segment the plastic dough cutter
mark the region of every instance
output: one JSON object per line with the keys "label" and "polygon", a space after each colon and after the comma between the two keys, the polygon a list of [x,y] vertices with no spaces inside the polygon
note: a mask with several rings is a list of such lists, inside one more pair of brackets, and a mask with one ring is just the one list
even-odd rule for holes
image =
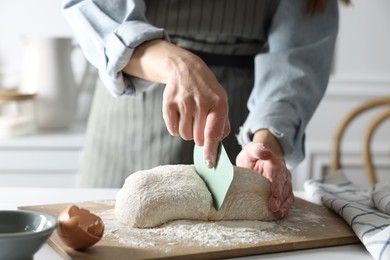
{"label": "plastic dough cutter", "polygon": [[193,154],[194,160],[195,169],[199,176],[203,179],[212,195],[214,203],[214,207],[218,210],[222,205],[228,190],[233,179],[234,173],[234,168],[221,142],[218,148],[217,158],[215,167],[211,169],[206,166],[204,162],[203,155],[203,147],[195,145]]}

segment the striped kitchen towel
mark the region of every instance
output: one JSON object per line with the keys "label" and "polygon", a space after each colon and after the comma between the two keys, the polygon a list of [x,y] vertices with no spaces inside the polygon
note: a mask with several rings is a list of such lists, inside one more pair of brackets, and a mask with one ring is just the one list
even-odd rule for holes
{"label": "striped kitchen towel", "polygon": [[332,209],[342,217],[351,227],[373,257],[377,260],[390,260],[390,183],[384,183],[378,184],[373,188],[366,188],[353,184],[345,175],[342,171],[338,171],[321,179],[315,180],[309,180],[304,183],[305,192],[317,202],[322,204]]}

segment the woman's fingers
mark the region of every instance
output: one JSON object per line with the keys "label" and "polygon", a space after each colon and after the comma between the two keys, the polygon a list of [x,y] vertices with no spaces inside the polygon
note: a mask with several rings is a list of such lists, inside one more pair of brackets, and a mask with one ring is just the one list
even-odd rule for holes
{"label": "woman's fingers", "polygon": [[228,117],[227,116],[225,120],[224,131],[222,139],[226,138],[230,133],[231,129],[230,121]]}
{"label": "woman's fingers", "polygon": [[194,113],[193,130],[193,135],[195,143],[199,146],[203,146],[204,144],[204,130],[206,125],[207,113],[203,104],[198,104],[197,109],[194,109]]}
{"label": "woman's fingers", "polygon": [[179,105],[179,116],[180,114],[179,123],[179,135],[185,140],[193,140],[194,138],[193,133],[194,133],[193,129],[194,125],[194,113],[197,109],[192,99],[188,98],[182,101]]}
{"label": "woman's fingers", "polygon": [[273,185],[272,183],[273,194],[275,197],[280,198],[283,196],[283,192],[288,184],[291,183],[291,179],[290,174],[288,170],[284,168],[277,168],[274,170],[276,170],[275,174],[273,176]]}
{"label": "woman's fingers", "polygon": [[289,209],[292,205],[294,201],[294,197],[293,193],[290,193],[284,201],[283,203],[276,212],[273,213],[278,217],[281,218],[285,216]]}
{"label": "woman's fingers", "polygon": [[[186,140],[190,140],[194,139],[196,144],[204,147],[204,160],[206,165],[210,168],[215,167],[218,146],[222,139],[230,133],[230,123],[227,114],[228,114],[227,101],[222,104],[217,105],[210,103],[196,103],[193,99],[183,100],[179,103],[172,100],[173,99],[169,92],[164,92],[165,95],[163,105],[163,115],[167,128],[171,135],[177,136],[178,135]],[[213,105],[214,109],[207,109],[207,107]]]}
{"label": "woman's fingers", "polygon": [[164,99],[163,103],[163,118],[165,122],[167,129],[172,136],[178,136],[179,134],[179,126],[178,128],[179,122],[179,118],[180,118],[176,103],[170,102],[164,102],[167,99]]}
{"label": "woman's fingers", "polygon": [[225,133],[224,132],[226,128],[227,113],[223,110],[228,108],[217,107],[217,109],[212,110],[208,113],[204,130],[204,160],[207,167],[212,168],[216,166],[216,161],[218,145],[222,140]]}
{"label": "woman's fingers", "polygon": [[270,198],[269,205],[270,209],[274,212],[277,217],[283,217],[286,213],[292,204],[294,199],[293,193],[292,191],[291,174],[286,168],[280,172],[273,175],[273,180],[271,184],[272,193],[272,197]]}

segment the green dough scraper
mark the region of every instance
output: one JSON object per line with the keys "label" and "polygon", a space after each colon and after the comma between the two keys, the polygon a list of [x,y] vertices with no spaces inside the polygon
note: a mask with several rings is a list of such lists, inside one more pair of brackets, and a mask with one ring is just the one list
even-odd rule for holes
{"label": "green dough scraper", "polygon": [[211,193],[214,201],[214,206],[217,210],[221,207],[223,203],[228,190],[233,179],[234,173],[234,168],[221,142],[218,148],[217,158],[215,167],[210,169],[205,164],[203,157],[203,147],[195,145],[193,154],[194,160],[195,169],[199,176],[203,179]]}

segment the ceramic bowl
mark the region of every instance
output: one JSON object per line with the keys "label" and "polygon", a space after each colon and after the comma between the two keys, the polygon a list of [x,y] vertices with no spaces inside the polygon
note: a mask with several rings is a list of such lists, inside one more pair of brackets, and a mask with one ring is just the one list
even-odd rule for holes
{"label": "ceramic bowl", "polygon": [[33,259],[33,255],[37,252],[50,236],[56,227],[56,218],[49,215],[37,212],[21,210],[0,210],[0,259]]}

